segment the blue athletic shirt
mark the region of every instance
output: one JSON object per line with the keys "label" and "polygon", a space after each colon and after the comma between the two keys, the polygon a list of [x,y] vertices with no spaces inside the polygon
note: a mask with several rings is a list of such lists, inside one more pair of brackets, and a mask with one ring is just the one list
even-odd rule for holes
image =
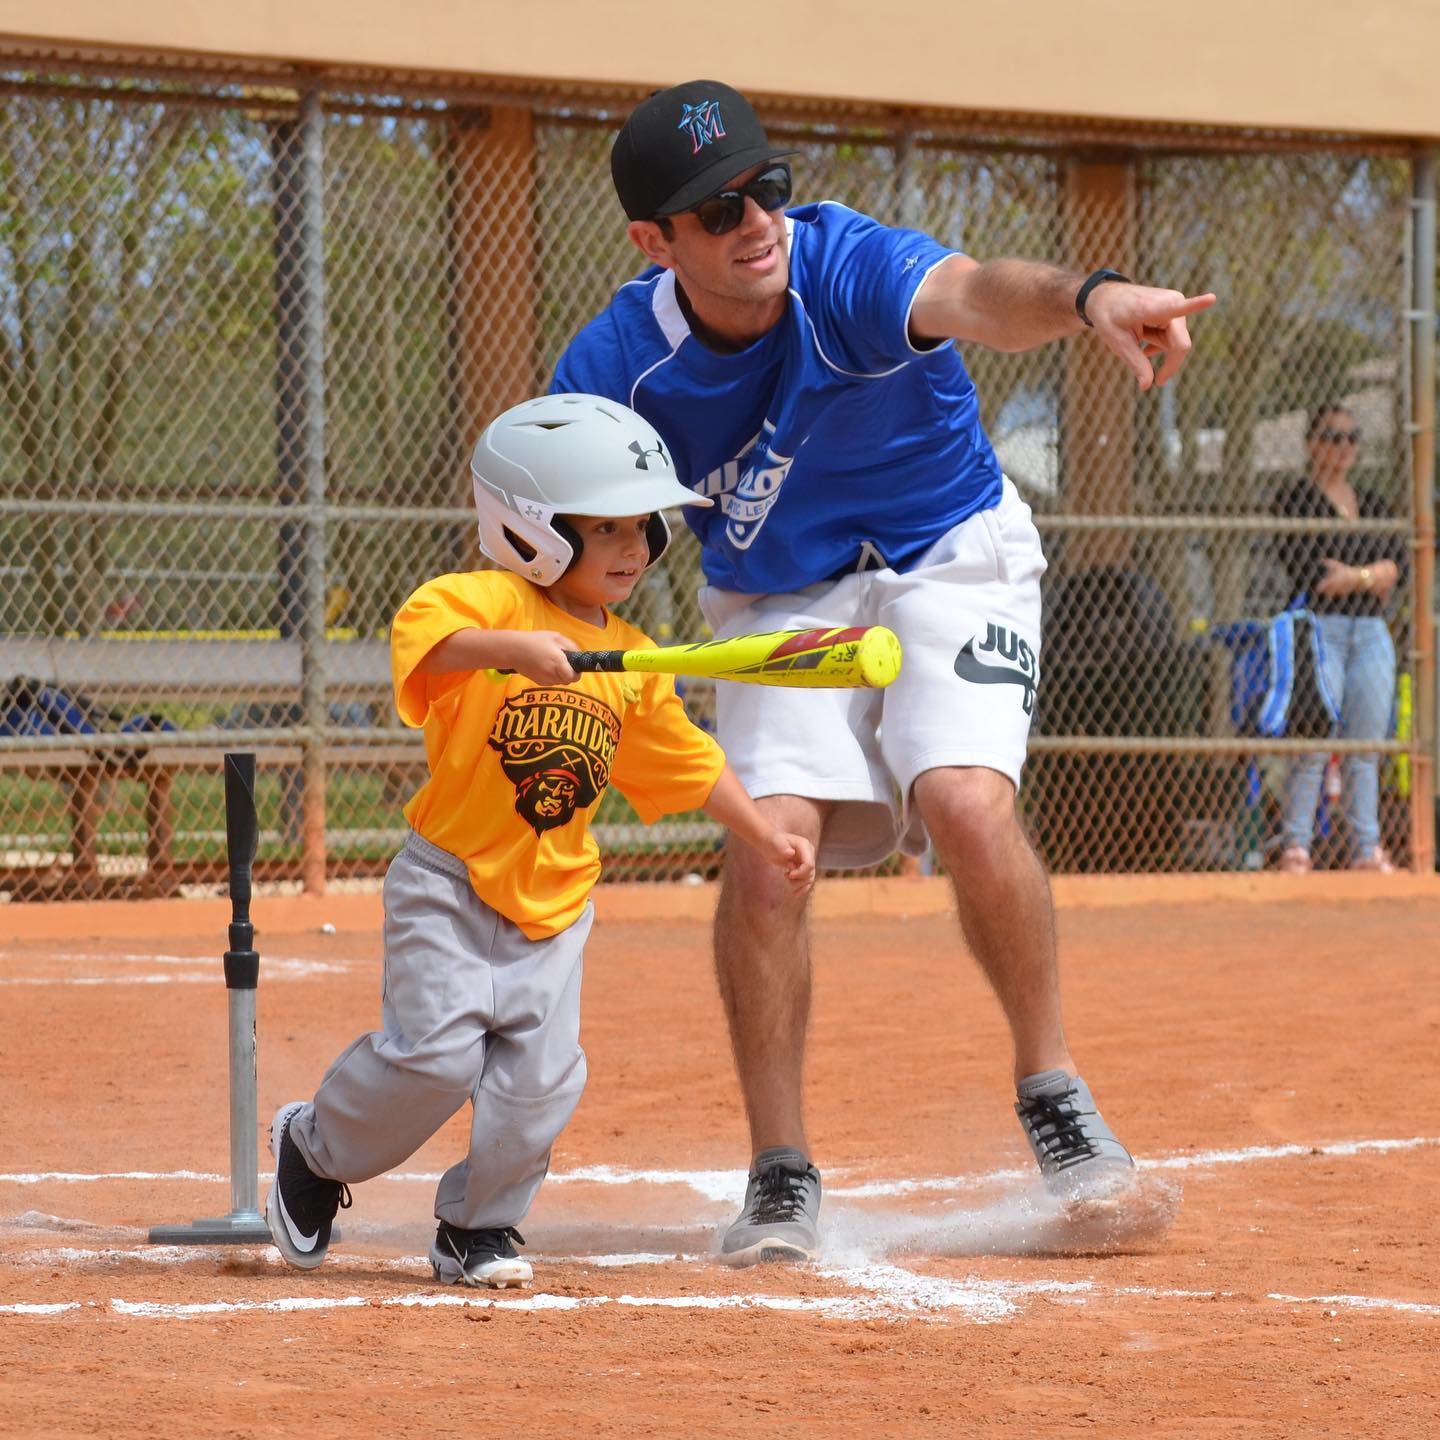
{"label": "blue athletic shirt", "polygon": [[789,211],[789,303],[778,325],[741,353],[716,354],[693,336],[678,304],[673,273],[653,266],[619,290],[609,306],[577,335],[558,363],[551,391],[596,393],[628,405],[654,425],[672,452],[681,482],[716,500],[713,509],[685,508],[685,518],[701,540],[703,572],[713,586],[749,593],[784,593],[879,562],[903,570],[956,523],[1000,501],[1001,470],[980,421],[976,389],[952,343],[918,349],[908,338],[910,311],[920,284],[952,252],[925,234],[886,226],[836,203],[822,202]]}

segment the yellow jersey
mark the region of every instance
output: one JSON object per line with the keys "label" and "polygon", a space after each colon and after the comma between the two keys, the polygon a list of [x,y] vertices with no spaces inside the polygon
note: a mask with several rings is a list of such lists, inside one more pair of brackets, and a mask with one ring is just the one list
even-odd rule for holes
{"label": "yellow jersey", "polygon": [[443,575],[416,589],[396,615],[390,636],[396,710],[404,724],[424,730],[429,778],[403,810],[407,820],[425,839],[464,860],[477,896],[535,940],[556,934],[579,917],[602,866],[590,823],[607,785],[614,784],[648,824],[662,815],[703,807],[725,765],[717,742],[688,719],[671,676],[587,672],[567,687],[542,686],[517,673],[498,683],[481,670],[432,675],[417,674],[414,669],[439,641],[462,629],[551,630],[570,636],[581,650],[647,648],[653,641],[609,612],[603,628],[590,625],[554,605],[542,589],[504,570]]}

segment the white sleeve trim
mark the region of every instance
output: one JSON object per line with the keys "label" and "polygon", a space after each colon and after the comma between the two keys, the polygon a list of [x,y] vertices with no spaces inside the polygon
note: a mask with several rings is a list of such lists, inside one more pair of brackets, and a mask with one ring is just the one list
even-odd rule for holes
{"label": "white sleeve trim", "polygon": [[[890,376],[905,368],[911,361],[906,359],[881,372],[860,372],[848,370],[836,364],[825,352],[819,341],[813,321],[809,315],[799,294],[792,285],[789,293],[809,329],[811,338],[817,352],[826,366],[836,373],[851,378],[878,379]],[[928,356],[945,343],[921,350],[909,342],[909,319],[914,300],[925,280],[936,266],[930,266],[912,296],[904,318],[904,333],[907,346],[915,357]],[[823,201],[818,203],[854,214],[859,214],[839,202]],[[937,265],[950,257],[945,256],[935,264]]]}
{"label": "white sleeve trim", "polygon": [[809,329],[810,336],[815,349],[826,366],[836,373],[851,378],[876,379],[885,378],[898,372],[909,364],[910,360],[904,360],[886,370],[878,372],[861,372],[848,370],[832,361],[825,352],[819,341],[814,324],[798,292],[792,288],[788,291],[792,300]]}
{"label": "white sleeve trim", "polygon": [[926,270],[913,292],[904,317],[904,333],[907,346],[916,356],[929,356],[956,342],[953,337],[944,337],[923,347],[916,346],[911,339],[911,318],[915,302],[929,277],[943,264],[959,252],[953,252],[942,257]]}

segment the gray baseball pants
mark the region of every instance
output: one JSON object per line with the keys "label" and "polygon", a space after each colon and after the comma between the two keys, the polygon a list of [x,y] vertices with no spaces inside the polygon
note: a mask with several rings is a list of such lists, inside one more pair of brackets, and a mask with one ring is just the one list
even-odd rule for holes
{"label": "gray baseball pants", "polygon": [[583,947],[593,922],[593,906],[558,936],[534,942],[477,897],[462,861],[412,832],[388,870],[384,888],[384,970],[381,1029],[358,1038],[329,1068],[312,1102],[292,1120],[291,1134],[310,1168],[320,1176],[349,1183],[372,1178],[404,1162],[468,1100],[474,1105],[468,1156],[441,1176],[435,1204],[436,1217],[465,1230],[516,1225],[527,1212],[547,1172],[552,1144],[574,1112],[588,1073],[578,1037]]}

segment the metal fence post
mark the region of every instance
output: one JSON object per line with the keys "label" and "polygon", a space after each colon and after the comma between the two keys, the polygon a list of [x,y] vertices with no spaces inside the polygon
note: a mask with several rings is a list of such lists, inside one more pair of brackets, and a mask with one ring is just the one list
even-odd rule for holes
{"label": "metal fence post", "polygon": [[308,893],[322,892],[326,881],[324,736],[327,706],[321,662],[326,612],[325,452],[325,348],[323,114],[317,91],[302,94],[298,119],[286,119],[272,126],[272,146],[276,320],[276,489],[280,503],[293,508],[296,519],[284,521],[277,529],[277,622],[282,639],[299,642],[301,688],[298,714],[288,718],[302,729],[302,769],[286,769],[283,776],[282,827],[289,842],[300,840],[303,884]]}
{"label": "metal fence post", "polygon": [[1413,729],[1411,844],[1413,869],[1426,874],[1435,869],[1436,675],[1434,596],[1435,538],[1434,490],[1436,430],[1436,208],[1435,149],[1417,151],[1412,170],[1412,291],[1409,327],[1411,394],[1410,433],[1414,523],[1414,625],[1415,721]]}
{"label": "metal fence post", "polygon": [[323,116],[319,92],[309,91],[301,99],[301,242],[304,412],[303,419],[303,460],[305,484],[304,600],[300,610],[302,701],[305,730],[302,847],[302,877],[306,893],[324,893],[326,878],[326,772],[324,748],[328,704],[322,662],[326,617],[326,511],[324,199]]}

